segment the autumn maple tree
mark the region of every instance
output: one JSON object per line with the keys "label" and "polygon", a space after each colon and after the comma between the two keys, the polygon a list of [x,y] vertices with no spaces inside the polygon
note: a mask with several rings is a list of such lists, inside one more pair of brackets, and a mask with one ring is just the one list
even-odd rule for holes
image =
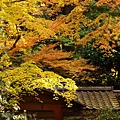
{"label": "autumn maple tree", "polygon": [[[90,70],[94,70],[93,66],[89,65],[86,65],[86,60],[80,59],[82,60],[77,60],[72,57],[71,54],[72,54],[70,49],[69,51],[69,47],[70,45],[74,50],[73,46],[78,38],[79,40],[79,35],[78,33],[79,29],[78,25],[80,21],[80,20],[88,22],[86,21],[88,20],[85,16],[82,18],[81,17],[84,11],[83,7],[81,8],[82,5],[77,1],[72,1],[72,0],[68,2],[58,1],[36,1],[29,3],[31,1],[4,1],[2,2],[1,13],[0,13],[2,17],[1,23],[2,29],[1,29],[5,36],[1,35],[2,40],[5,44],[5,49],[9,51],[9,55],[14,61],[16,60],[18,61],[13,63],[17,63],[25,60],[31,57],[32,60],[35,61],[44,68],[53,69],[57,72],[62,73],[58,71],[65,71],[63,72],[65,77],[73,77],[78,78],[81,74],[83,77],[84,73],[83,71],[82,75],[80,71],[88,69]],[[69,6],[71,5],[74,8],[72,13],[70,15],[66,16],[61,12],[64,7]],[[73,16],[71,15],[75,13],[74,12],[79,15],[77,17],[81,18],[78,22],[74,21],[75,20]],[[33,58],[39,54],[38,58],[33,60]],[[73,19],[72,23],[68,20]],[[54,57],[50,57],[51,53]],[[80,64],[83,66],[78,66],[78,64]],[[68,47],[67,51],[65,46],[66,47]],[[20,10],[17,9],[19,8]],[[68,13],[70,12],[69,10]],[[68,24],[65,23],[67,22]]]}
{"label": "autumn maple tree", "polygon": [[89,64],[92,64],[99,67],[98,68],[97,71],[91,73],[91,77],[95,78],[94,84],[91,85],[113,85],[117,88],[119,88],[120,75],[119,64],[119,47],[120,31],[119,10],[119,6],[120,2],[118,1],[108,1],[110,2],[102,1],[97,1],[99,2],[92,1],[88,7],[89,12],[84,14],[89,17],[92,21],[91,23],[84,27],[85,26],[82,26],[84,30],[81,30],[80,35],[81,33],[82,37],[80,41],[78,41],[78,45],[75,54],[76,52],[76,56],[81,56],[86,59],[87,59]]}
{"label": "autumn maple tree", "polygon": [[[74,98],[76,88],[75,81],[79,85],[113,85],[119,86],[120,78],[119,50],[120,30],[120,16],[119,12],[120,8],[120,4],[119,0],[80,0],[37,0],[2,0],[0,3],[0,57],[1,55],[0,64],[0,75],[2,79],[6,84],[8,90],[15,96],[19,96],[24,88],[27,91],[32,91],[37,88],[44,88],[53,90],[56,93],[55,85],[62,87],[61,82],[66,82],[66,88],[70,91],[63,95],[66,99],[69,104],[73,97]],[[25,83],[24,85],[21,83]]]}
{"label": "autumn maple tree", "polygon": [[[77,86],[75,85],[75,81],[69,78],[65,78],[51,71],[46,70],[46,71],[42,70],[44,66],[38,66],[40,65],[34,62],[37,62],[33,60],[31,55],[31,59],[28,59],[30,55],[39,50],[44,49],[46,45],[45,46],[44,40],[49,40],[52,36],[52,38],[56,38],[56,32],[50,28],[50,24],[52,25],[53,21],[42,18],[41,13],[39,10],[42,3],[42,1],[23,1],[25,0],[16,1],[12,0],[12,1],[7,0],[9,1],[3,0],[5,1],[0,1],[0,17],[1,15],[0,22],[1,22],[0,26],[0,57],[1,55],[0,62],[0,77],[1,83],[4,83],[4,92],[2,96],[1,94],[0,105],[0,110],[6,112],[11,112],[12,109],[16,110],[15,106],[24,92],[27,93],[31,93],[29,94],[34,95],[36,91],[36,89],[40,90],[43,89],[49,89],[53,91],[54,93],[54,99],[58,99],[57,95],[62,96],[66,99],[68,107],[69,106],[71,106],[70,100],[76,99],[76,95],[75,90],[76,92]],[[64,88],[62,82],[66,83],[64,87],[68,90],[63,93],[58,92],[56,88],[56,86],[60,88]],[[0,85],[0,90],[3,91],[3,87],[1,86]],[[39,15],[41,17],[37,17],[36,13]],[[66,53],[66,58],[69,54]],[[50,50],[54,48],[53,46]],[[42,44],[39,42],[43,42]],[[43,54],[45,53],[40,52]]]}

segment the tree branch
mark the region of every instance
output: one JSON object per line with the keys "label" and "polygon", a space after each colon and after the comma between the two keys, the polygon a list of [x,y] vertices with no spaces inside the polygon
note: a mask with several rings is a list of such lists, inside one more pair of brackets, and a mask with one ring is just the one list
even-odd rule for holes
{"label": "tree branch", "polygon": [[13,45],[10,49],[11,50],[15,48],[17,43],[19,40],[21,36],[22,35],[18,35],[16,40],[15,41]]}

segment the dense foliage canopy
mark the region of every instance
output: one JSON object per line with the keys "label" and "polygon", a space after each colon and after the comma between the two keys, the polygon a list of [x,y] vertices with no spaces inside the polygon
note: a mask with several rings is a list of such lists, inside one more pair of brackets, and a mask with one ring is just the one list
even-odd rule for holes
{"label": "dense foliage canopy", "polygon": [[75,82],[76,80],[77,85],[114,85],[117,89],[120,84],[120,42],[120,1],[118,0],[63,0],[2,0],[0,3],[0,67],[1,73],[0,71],[1,80],[5,82],[7,90],[14,96],[19,96],[24,91],[30,92],[36,89],[42,89],[44,88],[53,90],[57,95],[55,87],[56,85],[62,88],[63,87],[62,82],[66,83],[65,87],[70,91],[65,93],[61,96],[65,97],[69,105],[71,100],[75,98],[75,93],[76,87]]}

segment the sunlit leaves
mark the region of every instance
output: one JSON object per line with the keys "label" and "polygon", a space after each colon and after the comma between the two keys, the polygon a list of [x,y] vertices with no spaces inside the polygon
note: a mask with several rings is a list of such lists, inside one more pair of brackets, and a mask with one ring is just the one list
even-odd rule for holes
{"label": "sunlit leaves", "polygon": [[[3,44],[5,43],[4,49],[9,50],[8,54],[12,59],[14,63],[12,67],[10,66],[12,70],[8,70],[8,77],[4,77],[4,81],[5,80],[9,79],[14,81],[16,86],[21,86],[26,90],[31,91],[36,88],[49,88],[54,90],[55,84],[62,88],[62,84],[60,84],[60,81],[67,81],[66,88],[74,91],[73,89],[74,84],[68,84],[73,82],[68,79],[65,79],[54,73],[57,73],[63,76],[79,80],[87,80],[92,81],[88,78],[93,77],[93,76],[88,77],[90,72],[95,70],[101,66],[98,65],[106,65],[107,62],[103,62],[106,58],[113,57],[116,51],[114,49],[119,40],[120,34],[120,18],[118,12],[119,7],[119,3],[117,0],[113,1],[98,0],[98,3],[94,0],[86,0],[82,1],[74,0],[33,0],[3,0],[1,3],[0,17],[1,15],[0,24],[1,29],[0,40],[0,44],[3,48]],[[82,45],[82,54],[84,54],[86,50],[87,55],[84,56],[88,59],[95,59],[90,61],[82,58],[82,56],[77,49]],[[101,63],[93,65],[93,61],[98,62],[100,61],[94,58],[99,55],[99,49],[103,56],[100,59]],[[9,61],[6,56],[7,63],[3,63],[4,55],[1,55],[1,64],[5,64],[6,67],[9,68]],[[14,92],[17,91],[21,92],[21,87],[16,87],[15,91],[11,88]],[[25,63],[24,62],[30,60],[36,62],[33,64],[27,62]],[[89,50],[84,49],[87,45],[92,47]],[[55,72],[42,71],[42,69],[54,71]],[[67,98],[66,94],[69,94],[69,92],[63,95]],[[65,9],[69,10],[65,14]],[[21,85],[24,81],[25,86]],[[110,3],[114,2],[115,6]],[[72,55],[75,50],[76,54]],[[109,62],[109,59],[105,60]],[[4,70],[3,67],[0,69]],[[74,57],[77,56],[77,59]],[[20,67],[21,63],[23,63]],[[39,66],[40,68],[36,67]],[[112,43],[112,45],[109,44]]]}
{"label": "sunlit leaves", "polygon": [[10,57],[6,54],[4,54],[0,59],[0,70],[2,71],[7,68],[13,63],[11,62],[10,61]]}
{"label": "sunlit leaves", "polygon": [[97,4],[98,6],[103,4],[107,4],[111,7],[116,7],[114,6],[120,5],[120,1],[118,0],[98,0]]}
{"label": "sunlit leaves", "polygon": [[[48,71],[44,71],[36,66],[35,64],[30,62],[22,63],[20,67],[17,67],[11,70],[8,69],[8,70],[1,72],[0,71],[0,75],[5,83],[6,83],[6,89],[14,96],[20,96],[21,93],[25,91],[33,93],[32,92],[36,89],[44,89],[42,88],[49,89],[55,91],[55,93],[60,95],[61,96],[65,97],[68,103],[70,103],[70,101],[76,98],[76,96],[75,92],[77,88],[74,81],[71,79],[66,79],[61,76],[58,75],[53,72]],[[57,92],[56,87],[57,85],[59,88],[63,88],[63,86],[61,82],[65,82],[66,83],[65,88],[70,92],[61,93]]]}
{"label": "sunlit leaves", "polygon": [[[11,45],[14,44],[18,36],[20,36],[23,38],[21,39],[26,39],[26,41],[31,37],[40,37],[40,39],[47,39],[51,37],[49,36],[55,36],[55,32],[51,30],[48,28],[48,24],[50,24],[50,21],[46,20],[43,18],[35,18],[37,17],[32,14],[37,12],[39,15],[39,4],[36,3],[42,1],[28,1],[30,0],[22,1],[5,1],[3,0],[1,5],[0,17],[1,15],[1,21],[3,21],[1,25],[4,26],[4,32],[7,38],[6,40],[8,48],[13,46]],[[2,35],[1,38],[2,39],[4,39]],[[24,44],[23,42],[23,46],[25,46]],[[12,43],[10,42],[13,41]],[[36,40],[35,42],[37,42]],[[8,39],[10,40],[7,40]]]}

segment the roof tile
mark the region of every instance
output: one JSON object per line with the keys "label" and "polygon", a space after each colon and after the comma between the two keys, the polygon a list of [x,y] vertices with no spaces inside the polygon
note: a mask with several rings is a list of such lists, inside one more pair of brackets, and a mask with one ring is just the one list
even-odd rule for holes
{"label": "roof tile", "polygon": [[120,106],[116,97],[112,90],[112,89],[110,90],[109,88],[108,91],[105,87],[105,89],[103,89],[99,87],[99,88],[98,90],[96,86],[95,89],[93,86],[91,90],[89,86],[88,91],[86,86],[85,88],[83,87],[81,88],[77,91],[78,98],[78,102],[83,104],[87,107],[86,108],[91,109],[95,108],[93,109],[108,108],[116,108],[116,109],[120,108]]}

